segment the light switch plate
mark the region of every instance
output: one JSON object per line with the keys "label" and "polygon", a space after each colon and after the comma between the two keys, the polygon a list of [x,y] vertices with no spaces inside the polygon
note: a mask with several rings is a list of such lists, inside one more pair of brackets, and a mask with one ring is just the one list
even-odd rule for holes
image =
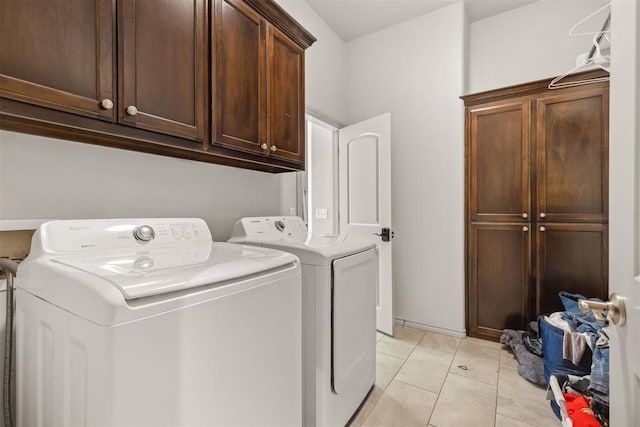
{"label": "light switch plate", "polygon": [[326,208],[319,208],[315,209],[315,218],[318,219],[327,219],[328,217],[328,209]]}

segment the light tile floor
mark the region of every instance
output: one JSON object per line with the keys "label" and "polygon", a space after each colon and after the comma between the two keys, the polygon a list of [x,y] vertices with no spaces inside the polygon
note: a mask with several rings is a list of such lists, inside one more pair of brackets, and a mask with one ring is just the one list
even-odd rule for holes
{"label": "light tile floor", "polygon": [[511,352],[500,344],[472,338],[461,339],[406,327],[396,326],[394,338],[378,333],[377,347],[377,376],[374,388],[352,422],[350,426],[378,426],[483,427],[549,427],[560,426],[560,422],[553,414],[546,399],[546,390],[523,379],[517,373],[517,362]]}

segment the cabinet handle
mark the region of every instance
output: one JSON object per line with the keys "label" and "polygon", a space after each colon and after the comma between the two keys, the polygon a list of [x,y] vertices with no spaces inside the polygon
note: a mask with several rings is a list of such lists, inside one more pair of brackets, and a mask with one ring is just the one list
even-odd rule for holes
{"label": "cabinet handle", "polygon": [[547,215],[543,212],[542,212],[538,215],[542,218],[545,218],[546,216]]}
{"label": "cabinet handle", "polygon": [[127,114],[133,116],[135,116],[138,112],[137,108],[136,107],[132,105],[133,106],[128,106],[126,109]]}
{"label": "cabinet handle", "polygon": [[272,152],[276,152],[277,150],[277,149],[276,145],[272,145],[270,148],[270,149]]}
{"label": "cabinet handle", "polygon": [[528,214],[526,213],[522,213],[522,218],[528,218]]}
{"label": "cabinet handle", "polygon": [[527,226],[523,226],[522,229],[522,231],[527,232],[529,230]]}
{"label": "cabinet handle", "polygon": [[261,149],[266,150],[268,147],[269,146],[265,143],[262,143],[261,145]]}
{"label": "cabinet handle", "polygon": [[112,109],[114,105],[112,101],[109,99],[103,99],[100,104],[102,108],[106,110],[110,110]]}
{"label": "cabinet handle", "polygon": [[547,229],[543,226],[540,226],[539,230],[542,232],[543,232]]}

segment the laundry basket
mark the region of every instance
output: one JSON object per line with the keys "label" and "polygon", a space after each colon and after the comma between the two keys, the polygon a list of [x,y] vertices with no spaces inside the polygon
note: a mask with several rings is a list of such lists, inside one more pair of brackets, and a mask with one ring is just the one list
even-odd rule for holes
{"label": "laundry basket", "polygon": [[563,343],[564,331],[546,321],[544,316],[540,316],[538,319],[540,335],[542,340],[543,346],[544,372],[545,381],[549,384],[551,375],[556,374],[567,374],[579,376],[587,375],[591,372],[592,354],[591,350],[587,347],[583,356],[579,364],[575,365],[569,360],[563,359]]}

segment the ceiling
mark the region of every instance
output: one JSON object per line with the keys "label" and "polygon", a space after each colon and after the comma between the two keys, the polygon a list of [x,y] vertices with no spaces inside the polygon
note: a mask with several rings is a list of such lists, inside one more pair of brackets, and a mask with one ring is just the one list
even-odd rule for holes
{"label": "ceiling", "polygon": [[[366,35],[407,20],[447,6],[460,1],[461,0],[306,0],[315,12],[346,42]],[[473,22],[511,10],[534,2],[535,0],[465,0],[469,21]]]}

